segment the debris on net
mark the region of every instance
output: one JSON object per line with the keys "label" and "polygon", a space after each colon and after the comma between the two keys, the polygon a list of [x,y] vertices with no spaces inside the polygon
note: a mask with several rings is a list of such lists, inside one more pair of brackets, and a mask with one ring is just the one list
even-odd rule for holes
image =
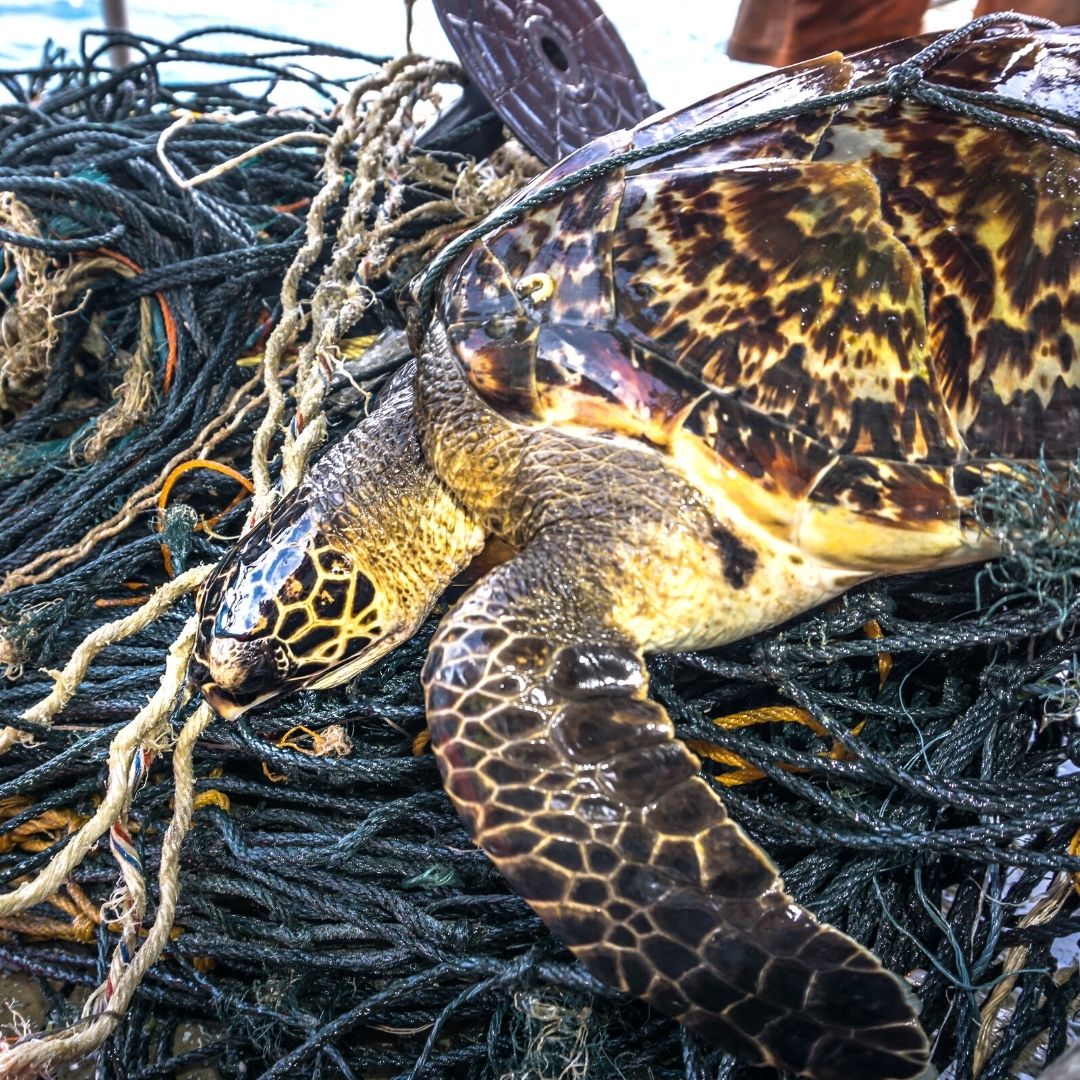
{"label": "debris on net", "polygon": [[[350,427],[402,353],[395,293],[449,239],[467,229],[540,167],[511,141],[482,163],[417,143],[418,114],[460,77],[454,66],[412,56],[389,61],[293,40],[253,37],[241,55],[121,35],[141,59],[117,74],[104,61],[112,38],[72,60],[51,51],[34,71],[0,73],[11,102],[0,107],[0,243],[4,244],[0,440],[0,657],[9,681],[0,700],[0,964],[37,1003],[34,1033],[6,1032],[0,1070],[18,1076],[92,1056],[102,1076],[153,1077],[207,1064],[223,1076],[747,1077],[751,1074],[595,980],[571,959],[466,837],[424,748],[419,671],[433,624],[344,689],[295,695],[225,725],[186,699],[180,675],[195,588],[247,522],[301,475],[313,452]],[[993,566],[875,582],[774,632],[710,652],[655,658],[651,685],[721,786],[733,814],[780,865],[790,892],[915,982],[938,1065],[996,1080],[1060,1055],[1080,988],[1075,955],[1062,947],[1080,928],[1080,732],[1076,729],[1077,479],[1005,471],[985,492],[979,513],[1002,537],[1009,558]],[[305,62],[323,52],[357,63],[356,79],[322,80]],[[211,61],[236,70],[226,82],[185,82],[189,65]],[[279,107],[272,95],[293,84],[326,104]]]}

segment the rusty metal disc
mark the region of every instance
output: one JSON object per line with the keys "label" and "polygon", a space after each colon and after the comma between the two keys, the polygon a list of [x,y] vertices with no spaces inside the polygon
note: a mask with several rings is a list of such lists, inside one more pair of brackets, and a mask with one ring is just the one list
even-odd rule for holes
{"label": "rusty metal disc", "polygon": [[623,41],[594,0],[434,0],[438,16],[468,75],[480,88],[509,128],[540,158],[550,164],[602,134],[633,125],[657,109]]}

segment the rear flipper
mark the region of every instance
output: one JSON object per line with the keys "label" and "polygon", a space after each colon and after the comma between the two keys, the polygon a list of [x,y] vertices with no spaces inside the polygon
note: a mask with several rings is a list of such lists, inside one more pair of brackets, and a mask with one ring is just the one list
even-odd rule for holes
{"label": "rear flipper", "polygon": [[785,895],[777,869],[728,816],[661,707],[646,697],[647,677],[640,651],[606,626],[604,603],[579,580],[561,578],[557,568],[581,562],[534,544],[476,586],[445,619],[436,636],[424,675],[432,740],[447,788],[474,838],[556,935],[600,978],[649,1002],[708,1040],[750,1061],[824,1080],[900,1080],[919,1076],[927,1067],[928,1048],[910,991],[861,945],[815,918]]}

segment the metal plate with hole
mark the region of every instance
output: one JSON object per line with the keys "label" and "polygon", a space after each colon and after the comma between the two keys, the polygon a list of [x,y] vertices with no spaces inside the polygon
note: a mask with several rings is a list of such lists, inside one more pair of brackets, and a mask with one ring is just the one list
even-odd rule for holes
{"label": "metal plate with hole", "polygon": [[508,127],[537,155],[550,164],[602,134],[633,125],[657,110],[629,53],[616,30],[593,0],[434,0],[438,16],[467,73],[482,90]]}

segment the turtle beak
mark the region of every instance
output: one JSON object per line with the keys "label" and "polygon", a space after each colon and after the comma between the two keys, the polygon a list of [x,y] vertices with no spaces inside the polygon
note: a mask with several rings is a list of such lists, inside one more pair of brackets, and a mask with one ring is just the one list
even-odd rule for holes
{"label": "turtle beak", "polygon": [[[278,667],[278,645],[269,639],[239,640],[228,637],[214,637],[188,659],[187,684],[202,694],[204,699],[222,719],[231,720],[258,704],[276,697],[293,686]],[[287,670],[287,659],[282,652],[282,659]]]}
{"label": "turtle beak", "polygon": [[221,719],[228,721],[234,720],[242,714],[250,706],[243,706],[230,698],[219,689],[211,684],[200,688],[204,699]]}

